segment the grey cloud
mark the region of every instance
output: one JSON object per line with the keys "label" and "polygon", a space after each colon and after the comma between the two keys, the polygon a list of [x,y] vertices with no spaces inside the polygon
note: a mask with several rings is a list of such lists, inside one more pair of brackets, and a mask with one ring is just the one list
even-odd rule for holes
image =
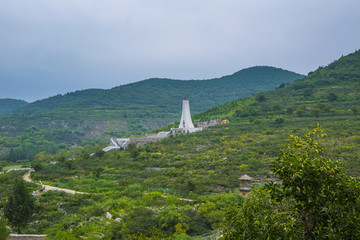
{"label": "grey cloud", "polygon": [[360,0],[306,0],[302,1],[288,0],[226,0],[222,1],[208,0],[184,0],[180,1],[152,0],[109,0],[105,1],[87,0],[51,0],[14,0],[0,2],[0,79],[3,86],[0,90],[0,98],[9,97],[33,100],[64,92],[93,87],[106,88],[151,77],[166,77],[180,79],[201,79],[221,76],[255,65],[269,65],[303,73],[311,71],[359,48],[360,32],[358,25],[360,21]]}

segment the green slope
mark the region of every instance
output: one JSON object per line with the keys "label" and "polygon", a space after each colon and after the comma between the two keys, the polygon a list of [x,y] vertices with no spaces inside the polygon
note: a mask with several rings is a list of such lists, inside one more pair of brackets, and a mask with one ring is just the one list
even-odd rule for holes
{"label": "green slope", "polygon": [[12,99],[6,98],[8,99],[0,99],[0,115],[3,115],[7,113],[20,108],[28,104],[26,101],[20,100]]}
{"label": "green slope", "polygon": [[[319,69],[304,79],[289,85],[283,85],[275,90],[227,103],[194,117],[199,120],[207,120],[213,118],[228,118],[231,123],[217,126],[200,132],[172,137],[159,142],[136,148],[132,146],[125,151],[100,152],[101,146],[78,147],[53,154],[40,154],[32,165],[38,169],[31,174],[33,180],[87,192],[92,194],[70,196],[69,194],[53,193],[43,195],[41,202],[42,211],[38,211],[30,231],[46,232],[53,236],[73,223],[72,234],[76,233],[78,237],[97,238],[101,233],[107,238],[119,239],[128,237],[128,234],[139,234],[136,239],[145,239],[147,235],[157,239],[169,239],[182,225],[188,235],[199,236],[219,228],[235,204],[241,204],[243,200],[238,192],[240,175],[247,173],[260,183],[272,179],[272,174],[269,170],[269,162],[275,158],[290,134],[301,136],[320,123],[329,136],[324,139],[317,139],[327,150],[327,154],[330,158],[344,160],[347,173],[356,176],[360,173],[360,152],[358,148],[360,141],[360,119],[358,115],[360,103],[360,51],[341,58],[326,67]],[[11,173],[3,181],[1,194],[5,197],[15,173]],[[111,213],[113,217],[121,221],[106,219],[107,212]]]}
{"label": "green slope", "polygon": [[319,116],[328,116],[351,115],[354,110],[360,106],[359,102],[360,100],[359,92],[360,86],[360,51],[355,51],[357,52],[341,58],[325,67],[321,67],[314,72],[310,72],[308,76],[303,79],[295,81],[295,83],[288,86],[283,86],[263,94],[258,94],[248,98],[236,100],[225,104],[216,108],[210,109],[197,117],[201,119],[214,118],[223,116],[237,118],[250,116],[267,117],[281,114],[287,117],[296,116],[300,117]]}
{"label": "green slope", "polygon": [[175,115],[177,116],[181,107],[180,103],[184,96],[191,100],[191,109],[193,113],[199,113],[211,107],[236,99],[248,96],[257,92],[262,92],[274,88],[280,84],[286,82],[291,82],[304,76],[295,73],[277,68],[264,67],[254,67],[242,70],[231,75],[209,80],[194,80],[186,81],[182,80],[160,79],[150,79],[114,88],[95,96],[90,96],[74,102],[66,106],[61,110],[68,111],[88,112],[89,109],[103,112],[106,116],[108,110],[117,112],[121,119],[124,115],[139,118],[159,119],[160,118],[174,119]]}
{"label": "green slope", "polygon": [[0,124],[7,135],[14,136],[30,126],[36,126],[42,129],[64,128],[80,133],[82,139],[90,137],[99,136],[104,133],[110,136],[123,136],[131,134],[140,134],[147,130],[162,127],[178,119],[181,111],[181,100],[186,96],[191,102],[191,110],[193,114],[199,113],[211,107],[242,97],[248,96],[254,93],[272,89],[284,82],[291,82],[304,76],[278,68],[261,66],[245,69],[231,75],[209,80],[196,80],[187,81],[164,79],[150,79],[113,88],[109,90],[87,90],[58,96],[35,102],[16,111],[6,118],[0,118]]}
{"label": "green slope", "polygon": [[15,109],[17,110],[10,113],[11,114],[28,114],[45,113],[51,111],[53,111],[65,105],[77,100],[85,97],[103,92],[105,90],[99,89],[88,89],[86,90],[82,90],[69,93],[63,95],[59,94],[58,95],[41,100],[36,101],[28,104],[21,108],[17,109]]}
{"label": "green slope", "polygon": [[[268,166],[271,160],[275,159],[290,134],[301,136],[320,124],[329,136],[318,141],[327,149],[327,153],[330,158],[343,160],[348,173],[355,176],[359,176],[360,170],[360,152],[358,148],[360,141],[360,118],[356,112],[360,105],[360,68],[355,66],[359,66],[360,58],[360,50],[335,62],[324,68],[319,69],[305,78],[287,86],[272,91],[227,103],[222,106],[216,107],[202,114],[197,115],[194,119],[211,119],[215,117],[228,118],[231,123],[209,128],[203,131],[169,138],[162,141],[137,148],[133,148],[126,151],[109,152],[104,155],[99,152],[90,160],[83,155],[84,149],[72,150],[68,152],[68,156],[74,156],[75,152],[82,152],[78,155],[78,161],[74,162],[76,172],[85,174],[98,167],[104,167],[108,170],[103,178],[102,186],[97,186],[107,192],[111,187],[111,179],[120,179],[121,184],[141,184],[147,188],[154,187],[162,189],[172,189],[185,196],[191,191],[198,194],[204,194],[211,192],[227,191],[237,187],[239,183],[238,179],[241,174],[246,173],[263,179],[270,175]],[[86,184],[84,179],[67,178],[64,184],[75,185],[80,190],[88,191],[91,186]],[[54,175],[44,172],[37,177],[51,179],[56,182],[62,174]],[[326,84],[320,84],[327,76],[337,75]],[[308,89],[313,89],[311,97],[305,94]],[[301,116],[295,113],[299,111],[303,111]],[[306,85],[311,87],[299,88]],[[109,180],[108,186],[105,180]]]}

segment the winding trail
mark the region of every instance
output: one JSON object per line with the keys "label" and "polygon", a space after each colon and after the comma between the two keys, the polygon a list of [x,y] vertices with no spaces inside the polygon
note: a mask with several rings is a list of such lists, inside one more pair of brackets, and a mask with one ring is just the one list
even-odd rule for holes
{"label": "winding trail", "polygon": [[[62,191],[71,194],[87,194],[87,193],[63,188],[56,187],[48,185],[42,185],[42,187],[45,187],[44,192],[51,190],[54,191]],[[30,171],[23,175],[23,179],[28,182],[34,183],[30,178]]]}

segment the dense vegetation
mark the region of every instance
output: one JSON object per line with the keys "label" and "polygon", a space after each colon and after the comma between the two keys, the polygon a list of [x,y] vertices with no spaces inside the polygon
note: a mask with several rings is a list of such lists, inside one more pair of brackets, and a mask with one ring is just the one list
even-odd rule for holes
{"label": "dense vegetation", "polygon": [[63,95],[59,94],[55,96],[33,102],[26,105],[21,108],[17,109],[12,113],[19,114],[32,114],[49,112],[57,109],[67,105],[68,104],[72,102],[85,97],[103,92],[105,90],[97,89],[89,89],[85,90],[77,91],[69,93]]}
{"label": "dense vegetation", "polygon": [[56,96],[29,104],[0,119],[0,159],[11,161],[26,159],[32,159],[35,154],[41,151],[53,153],[57,150],[65,147],[87,144],[89,139],[104,139],[107,143],[110,136],[124,136],[132,134],[140,134],[147,130],[161,127],[180,118],[181,109],[181,101],[185,95],[191,100],[191,111],[195,113],[203,111],[213,106],[241,97],[248,96],[255,92],[271,89],[283,82],[291,82],[303,76],[280,69],[269,67],[255,67],[240,71],[232,75],[217,79],[197,81],[185,81],[165,79],[151,79],[118,87],[108,90],[91,89]]}
{"label": "dense vegetation", "polygon": [[49,129],[56,128],[64,128],[72,131],[77,130],[82,132],[86,138],[92,135],[100,135],[106,132],[111,135],[120,136],[132,134],[138,134],[150,129],[158,128],[178,119],[181,111],[181,100],[186,97],[191,100],[191,109],[194,114],[202,112],[209,108],[241,97],[245,97],[257,92],[262,92],[274,88],[283,82],[291,82],[304,76],[288,71],[271,67],[252,67],[221,78],[208,80],[186,81],[166,79],[150,79],[113,88],[109,90],[86,90],[53,97],[35,102],[13,112],[9,116],[0,118],[0,125],[4,132],[9,135],[19,134],[23,129],[33,126]]}
{"label": "dense vegetation", "polygon": [[229,214],[225,222],[224,239],[329,239],[360,239],[360,228],[359,221],[360,211],[358,207],[360,199],[360,183],[357,179],[344,175],[343,162],[326,158],[324,154],[325,149],[320,146],[316,139],[326,136],[323,130],[319,127],[305,135],[304,139],[290,134],[290,140],[285,149],[281,151],[277,159],[272,162],[271,169],[281,182],[281,184],[270,183],[253,191],[243,206],[235,206],[233,211]]}
{"label": "dense vegetation", "polygon": [[28,104],[26,101],[13,99],[0,99],[0,115],[3,115],[7,113],[20,108]]}
{"label": "dense vegetation", "polygon": [[[292,84],[281,84],[275,90],[227,103],[194,117],[196,122],[216,118],[228,118],[231,124],[219,125],[200,132],[172,137],[165,140],[140,147],[132,145],[127,149],[106,153],[101,151],[102,145],[90,145],[59,150],[54,154],[43,152],[37,155],[31,165],[35,170],[30,177],[37,182],[83,191],[90,194],[68,195],[64,193],[48,192],[42,195],[36,204],[35,223],[23,231],[31,233],[47,233],[51,238],[60,239],[71,236],[110,239],[190,239],[186,236],[198,236],[223,230],[227,239],[237,239],[245,228],[254,240],[259,233],[275,239],[321,238],[338,239],[346,228],[356,230],[348,235],[349,239],[356,238],[358,218],[358,181],[347,176],[359,177],[360,170],[358,145],[360,141],[360,119],[358,115],[360,99],[360,52],[358,51],[312,73],[307,77]],[[246,202],[238,192],[239,177],[245,173],[253,177],[258,188]],[[319,138],[315,143],[308,137],[303,140],[294,136],[288,144],[289,148],[279,153],[289,135],[302,136],[319,123],[328,134],[328,138]],[[8,173],[0,175],[4,191],[0,203],[2,208],[10,191],[12,179]],[[298,190],[299,184],[303,183],[312,203],[319,201],[318,205],[306,205],[306,199],[301,197],[303,189]],[[263,184],[281,179],[283,184],[275,185],[268,183],[264,189]],[[304,213],[309,221],[309,226],[304,225]],[[309,146],[300,151],[299,146]],[[306,155],[308,148],[312,154]],[[310,232],[308,226],[314,231]]]}

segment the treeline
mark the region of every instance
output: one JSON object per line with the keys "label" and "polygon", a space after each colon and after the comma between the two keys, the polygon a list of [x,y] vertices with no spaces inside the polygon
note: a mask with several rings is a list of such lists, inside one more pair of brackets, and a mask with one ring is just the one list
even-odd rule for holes
{"label": "treeline", "polygon": [[270,117],[279,115],[283,117],[295,116],[298,117],[314,117],[318,118],[324,116],[358,116],[360,109],[359,105],[360,99],[358,90],[360,86],[360,67],[360,51],[356,51],[355,53],[345,56],[325,67],[321,67],[314,72],[309,73],[309,75],[303,79],[297,80],[292,84],[283,83],[278,85],[277,89],[263,93],[255,94],[250,97],[229,102],[221,106],[212,108],[196,117],[201,120],[219,118],[242,118],[251,116],[256,117]]}
{"label": "treeline", "polygon": [[[115,134],[116,138],[136,134],[140,134],[146,131],[166,126],[174,121],[179,119],[181,114],[181,101],[186,96],[191,102],[191,112],[195,114],[206,110],[211,107],[236,99],[274,88],[282,82],[291,82],[304,76],[278,68],[261,66],[245,69],[234,74],[217,79],[205,80],[192,80],[186,81],[166,79],[150,79],[105,90],[92,89],[56,96],[29,104],[5,117],[0,118],[0,126],[5,136],[17,135],[30,126],[36,126],[50,131],[54,128],[58,129],[65,128],[73,130],[78,130],[83,133],[82,139],[100,135],[104,132]],[[118,122],[118,127],[108,122]],[[68,145],[72,143],[66,140]]]}
{"label": "treeline", "polygon": [[77,142],[79,140],[73,132],[67,129],[56,129],[48,130],[40,129],[36,127],[29,127],[20,135],[12,137],[6,137],[0,136],[0,159],[9,162],[15,162],[19,160],[25,160],[29,161],[33,160],[35,155],[41,152],[56,153],[60,149],[68,149],[68,145],[64,144],[64,142],[69,141]]}
{"label": "treeline", "polygon": [[13,99],[0,99],[0,115],[3,115],[14,110],[24,106],[28,104],[26,101]]}

